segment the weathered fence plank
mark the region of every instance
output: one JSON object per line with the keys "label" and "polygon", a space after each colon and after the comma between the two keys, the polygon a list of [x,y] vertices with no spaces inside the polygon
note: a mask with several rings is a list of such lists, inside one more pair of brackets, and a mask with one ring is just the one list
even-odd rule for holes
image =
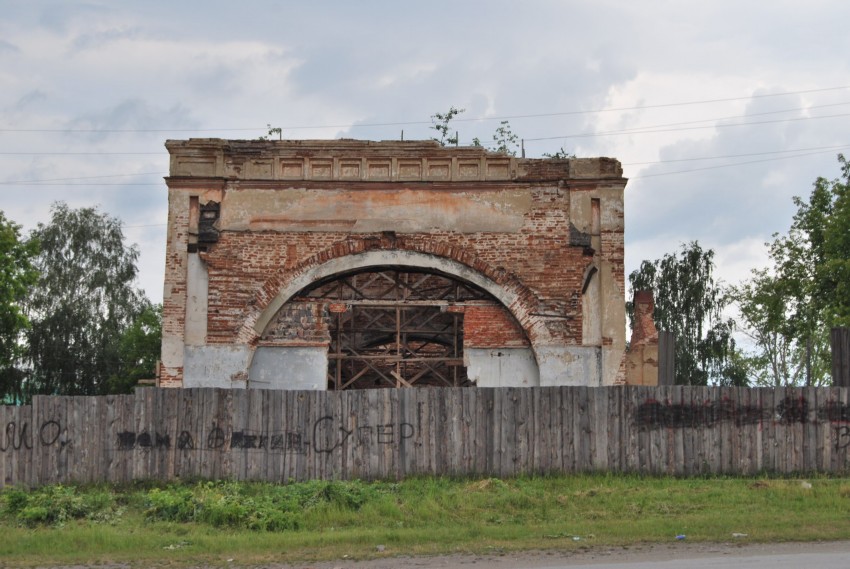
{"label": "weathered fence plank", "polygon": [[833,385],[839,387],[850,387],[850,328],[842,327],[836,327],[831,330],[832,375],[833,381]]}
{"label": "weathered fence plank", "polygon": [[659,331],[658,344],[658,385],[663,386],[671,386],[675,384],[675,337],[673,333],[668,331]]}
{"label": "weathered fence plank", "polygon": [[815,471],[845,474],[850,466],[850,388],[728,388],[663,386],[659,387],[571,387],[468,389],[375,390],[344,392],[296,392],[202,389],[168,390],[144,388],[131,395],[96,397],[35,397],[31,406],[0,407],[0,485],[35,485],[62,482],[127,482],[138,479],[213,478],[252,479],[280,482],[318,478],[398,478],[419,474],[505,476],[527,473],[605,471],[666,473],[677,475],[768,472],[789,473]]}

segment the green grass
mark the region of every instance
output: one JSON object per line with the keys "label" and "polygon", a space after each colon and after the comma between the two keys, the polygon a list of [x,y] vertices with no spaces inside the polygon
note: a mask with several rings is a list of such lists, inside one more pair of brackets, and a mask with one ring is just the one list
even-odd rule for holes
{"label": "green grass", "polygon": [[175,567],[188,564],[243,564],[384,556],[535,549],[570,549],[673,541],[676,535],[685,534],[688,541],[731,541],[733,532],[749,534],[742,541],[850,540],[850,479],[816,477],[808,489],[797,479],[771,478],[670,478],[588,475],[582,476],[518,478],[510,480],[425,478],[396,482],[313,482],[286,485],[228,482],[200,482],[168,485],[144,484],[120,488],[100,485],[87,487],[53,486],[31,491],[10,488],[0,493],[0,565],[25,566],[109,561]]}

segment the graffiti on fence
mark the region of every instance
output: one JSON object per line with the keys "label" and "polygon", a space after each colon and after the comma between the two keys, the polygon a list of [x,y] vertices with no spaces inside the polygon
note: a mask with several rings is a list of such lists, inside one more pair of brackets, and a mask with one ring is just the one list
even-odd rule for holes
{"label": "graffiti on fence", "polygon": [[834,423],[850,423],[850,404],[846,404],[840,401],[830,400],[818,409],[817,415],[819,420]]}
{"label": "graffiti on fence", "polygon": [[[8,421],[0,434],[0,452],[7,452],[25,450],[32,450],[34,439],[28,422],[24,422],[19,425],[16,421]],[[55,420],[47,420],[42,423],[38,430],[37,440],[43,446],[48,447],[53,445],[59,440],[61,432],[61,427],[59,422]],[[68,441],[62,441],[60,446],[65,446]]]}
{"label": "graffiti on fence", "polygon": [[[326,454],[351,446],[361,447],[372,445],[399,445],[415,436],[416,430],[413,424],[406,422],[393,422],[375,425],[359,424],[347,426],[330,414],[316,420],[311,428],[276,431],[228,430],[214,422],[207,431],[198,434],[187,430],[182,430],[176,439],[176,448],[181,451],[200,450],[253,450],[274,453],[306,454],[310,452]],[[120,431],[116,436],[116,448],[121,451],[171,449],[172,439],[168,432],[147,432]],[[204,441],[203,445],[196,445],[196,440]]]}
{"label": "graffiti on fence", "polygon": [[841,425],[836,428],[835,437],[835,447],[836,451],[847,448],[850,444],[850,426],[845,425]]}
{"label": "graffiti on fence", "polygon": [[834,400],[828,401],[818,408],[812,408],[806,398],[787,396],[774,406],[766,407],[756,404],[744,404],[725,399],[714,401],[674,403],[667,401],[662,402],[655,399],[648,399],[638,406],[634,420],[636,425],[644,429],[701,427],[712,427],[725,422],[740,426],[772,421],[785,425],[800,424],[811,422],[850,423],[850,405]]}
{"label": "graffiti on fence", "polygon": [[131,450],[135,448],[160,448],[169,449],[171,446],[171,439],[168,433],[162,434],[158,432],[151,433],[144,431],[138,434],[130,431],[123,431],[118,433],[117,438],[117,448],[120,450]]}

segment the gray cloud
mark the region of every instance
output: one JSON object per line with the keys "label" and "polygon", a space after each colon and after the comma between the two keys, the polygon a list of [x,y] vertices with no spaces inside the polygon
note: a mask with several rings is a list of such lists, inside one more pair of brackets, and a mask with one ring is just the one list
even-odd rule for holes
{"label": "gray cloud", "polygon": [[107,49],[109,44],[122,40],[131,40],[142,37],[141,30],[136,27],[132,28],[114,28],[81,33],[72,39],[71,44],[71,51],[81,51],[93,49]]}
{"label": "gray cloud", "polygon": [[[118,135],[108,131],[137,129],[141,131],[148,131],[160,129],[186,129],[197,128],[199,124],[197,120],[192,117],[189,109],[180,105],[176,105],[166,109],[157,107],[141,99],[128,99],[101,111],[85,113],[68,121],[67,129],[89,130],[102,132],[83,133],[82,136],[93,142],[98,142]],[[159,138],[163,136],[164,132],[156,132],[150,133],[140,132],[138,135]],[[80,135],[70,135],[76,138]]]}
{"label": "gray cloud", "polygon": [[[652,241],[656,243],[652,259],[671,251],[681,242],[697,240],[710,247],[727,247],[742,241],[767,242],[774,232],[786,232],[796,209],[791,200],[794,195],[807,197],[817,176],[833,177],[837,174],[836,149],[817,152],[790,152],[785,154],[731,158],[692,162],[673,162],[651,166],[640,173],[629,185],[627,192],[627,242],[635,244]],[[847,144],[846,129],[847,119],[832,121],[802,121],[724,128],[708,139],[679,142],[659,149],[660,160],[675,160],[697,157],[726,156]],[[743,121],[778,120],[773,115],[769,120],[755,114],[802,105],[802,98],[796,96],[779,99],[755,99],[748,105],[747,114],[752,117]],[[801,118],[804,112],[781,114],[778,118]],[[636,267],[640,259],[631,259],[630,267]],[[662,174],[684,170],[689,172],[666,175]],[[722,121],[726,125],[738,121]],[[661,248],[666,241],[667,250]]]}
{"label": "gray cloud", "polygon": [[0,39],[0,54],[19,53],[20,49],[15,45],[7,41]]}

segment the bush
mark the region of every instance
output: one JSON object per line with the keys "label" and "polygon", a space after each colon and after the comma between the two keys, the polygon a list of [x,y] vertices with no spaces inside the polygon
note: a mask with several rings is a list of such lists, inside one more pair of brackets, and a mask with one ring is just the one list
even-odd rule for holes
{"label": "bush", "polygon": [[163,487],[149,486],[126,493],[119,492],[117,498],[114,489],[99,487],[80,488],[60,485],[48,486],[29,492],[19,489],[9,489],[2,493],[1,511],[23,525],[31,527],[39,525],[61,525],[70,520],[85,519],[100,523],[112,521],[128,508],[142,510],[146,520],[184,523],[193,522],[218,527],[241,528],[262,531],[288,531],[304,527],[304,513],[314,509],[327,509],[343,511],[356,511],[381,495],[380,486],[362,482],[314,481],[284,485],[222,481],[216,482],[208,481],[191,484],[176,483]]}
{"label": "bush", "polygon": [[197,505],[191,490],[184,487],[170,486],[165,489],[151,489],[147,496],[147,507],[145,511],[145,517],[150,520],[155,520],[185,522],[194,521]]}
{"label": "bush", "polygon": [[54,485],[43,487],[28,493],[19,489],[12,489],[4,492],[5,512],[14,516],[18,523],[30,527],[38,525],[62,525],[70,520],[85,518],[97,522],[110,521],[120,514],[112,493],[104,490],[89,489],[81,493],[75,486]]}
{"label": "bush", "polygon": [[12,488],[3,493],[3,496],[5,504],[3,511],[6,513],[15,515],[17,514],[26,507],[29,497],[28,493],[17,488]]}

